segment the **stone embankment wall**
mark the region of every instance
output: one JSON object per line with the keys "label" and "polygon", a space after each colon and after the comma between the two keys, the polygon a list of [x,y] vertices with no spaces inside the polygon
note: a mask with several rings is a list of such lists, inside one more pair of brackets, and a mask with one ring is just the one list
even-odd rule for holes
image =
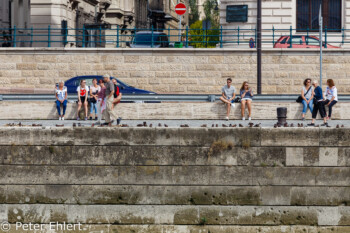
{"label": "stone embankment wall", "polygon": [[237,233],[268,232],[350,232],[350,129],[345,129],[259,128],[66,128],[11,128],[1,127],[0,132],[0,183],[0,221],[9,221],[14,228],[16,222],[32,223],[67,222],[84,224],[85,232],[145,232],[149,233],[168,232],[233,232]]}
{"label": "stone embankment wall", "polygon": [[[31,92],[20,88],[31,88],[33,92],[38,92],[42,89],[52,89],[60,79],[66,80],[78,75],[101,75],[108,73],[133,86],[161,93],[184,93],[188,94],[197,93],[219,93],[227,78],[232,78],[234,85],[238,90],[244,81],[249,81],[256,91],[256,51],[249,49],[84,49],[30,48],[8,48],[0,50],[0,75],[1,93],[15,92],[20,93]],[[279,49],[267,49],[263,51],[262,68],[262,90],[264,94],[290,94],[300,93],[303,80],[306,78],[319,79],[319,50]],[[340,94],[347,94],[350,90],[349,72],[350,50],[342,49],[329,49],[324,51],[324,82],[328,78],[334,78]]]}

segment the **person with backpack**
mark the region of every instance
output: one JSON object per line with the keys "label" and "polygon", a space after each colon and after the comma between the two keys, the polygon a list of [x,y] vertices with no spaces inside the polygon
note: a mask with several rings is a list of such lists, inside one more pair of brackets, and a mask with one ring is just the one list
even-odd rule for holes
{"label": "person with backpack", "polygon": [[[115,106],[119,103],[120,103],[122,96],[122,92],[121,94],[120,89],[118,85],[117,84],[117,80],[113,78],[112,81],[114,85],[115,92],[114,93],[114,98],[112,108],[113,110]],[[121,117],[118,117],[117,120],[117,125],[120,125],[121,119]]]}
{"label": "person with backpack", "polygon": [[305,115],[307,111],[308,107],[309,108],[311,113],[313,112],[313,99],[314,95],[313,88],[311,84],[311,79],[308,78],[304,80],[304,85],[301,92],[302,104],[303,104],[302,117],[303,122],[305,119]]}

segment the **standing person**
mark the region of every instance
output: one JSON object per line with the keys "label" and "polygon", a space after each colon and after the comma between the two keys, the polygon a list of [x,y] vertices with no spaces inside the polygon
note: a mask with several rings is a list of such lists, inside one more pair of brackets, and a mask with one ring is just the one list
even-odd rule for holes
{"label": "standing person", "polygon": [[304,80],[304,86],[302,89],[301,94],[303,107],[302,114],[302,118],[303,122],[305,119],[305,115],[307,111],[307,108],[309,108],[311,113],[313,112],[313,100],[314,94],[313,89],[314,89],[311,84],[311,79],[308,78]]}
{"label": "standing person", "polygon": [[11,47],[11,43],[8,41],[8,37],[4,37],[4,42],[2,43],[2,47]]}
{"label": "standing person", "polygon": [[95,109],[95,120],[97,120],[98,119],[97,114],[97,106],[98,92],[100,92],[101,88],[98,84],[97,86],[97,80],[95,77],[92,81],[92,85],[90,87],[90,120],[92,120],[92,115]]}
{"label": "standing person", "polygon": [[[114,85],[115,90],[114,93],[114,99],[112,108],[113,110],[115,106],[119,103],[120,103],[122,96],[122,92],[121,94],[120,89],[118,85],[117,86],[117,81],[116,79],[112,79],[112,81]],[[117,119],[117,125],[119,125],[122,119],[123,118],[119,117]]]}
{"label": "standing person", "polygon": [[100,85],[100,91],[98,93],[97,104],[96,102],[97,109],[97,113],[98,119],[97,123],[100,124],[101,124],[102,114],[106,107],[106,98],[105,91],[106,93],[106,88],[104,84],[103,80],[101,80],[99,81]]}
{"label": "standing person", "polygon": [[311,124],[308,124],[308,126],[315,126],[315,121],[317,116],[317,112],[319,111],[322,118],[323,118],[324,122],[325,123],[320,126],[328,126],[325,108],[323,95],[322,88],[318,85],[318,81],[316,80],[315,79],[312,83],[314,90],[313,89],[315,101],[313,110],[312,115],[312,120]]}
{"label": "standing person", "polygon": [[251,121],[251,120],[252,100],[254,95],[252,90],[249,86],[248,82],[246,80],[242,85],[240,90],[241,102],[241,114],[243,122],[245,119],[245,105],[247,105],[248,109],[249,117],[249,121]]}
{"label": "standing person", "polygon": [[77,91],[78,95],[78,99],[77,120],[80,120],[79,113],[82,105],[84,105],[85,116],[85,120],[87,120],[88,110],[88,102],[87,97],[89,92],[89,88],[90,87],[86,86],[86,80],[82,79],[80,82],[80,86],[78,86]]}
{"label": "standing person", "polygon": [[[64,86],[64,81],[60,80],[62,81],[59,81],[59,86],[55,88],[56,103],[57,111],[59,116],[59,120],[64,120],[65,112],[66,112],[67,102],[67,88],[68,87]],[[61,103],[63,106],[63,113],[61,116]]]}
{"label": "standing person", "polygon": [[116,114],[113,111],[114,90],[114,85],[112,81],[110,80],[110,76],[107,74],[103,76],[104,82],[105,82],[106,90],[105,95],[106,93],[106,109],[104,112],[105,120],[105,124],[108,124],[110,127],[112,124],[117,118]]}
{"label": "standing person", "polygon": [[227,79],[227,83],[226,85],[222,87],[222,95],[220,98],[221,101],[227,104],[227,114],[226,119],[228,122],[229,118],[231,107],[234,107],[234,100],[236,95],[235,92],[235,87],[234,87],[231,85],[232,81],[232,79],[230,78]]}
{"label": "standing person", "polygon": [[333,80],[332,79],[328,79],[327,82],[327,86],[324,94],[326,97],[325,105],[327,105],[329,109],[329,114],[328,112],[327,120],[331,119],[332,112],[332,108],[338,101],[337,89],[335,85]]}

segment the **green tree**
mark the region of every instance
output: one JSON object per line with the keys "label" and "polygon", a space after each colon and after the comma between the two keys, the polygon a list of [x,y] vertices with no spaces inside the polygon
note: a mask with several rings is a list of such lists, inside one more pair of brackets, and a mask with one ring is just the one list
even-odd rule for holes
{"label": "green tree", "polygon": [[199,11],[197,3],[197,0],[189,0],[189,5],[191,13],[190,12],[189,19],[189,24],[190,26],[194,23],[199,20],[200,14],[199,16]]}
{"label": "green tree", "polygon": [[205,20],[210,20],[211,24],[213,29],[218,29],[220,25],[219,20],[219,12],[217,8],[216,10],[217,4],[217,0],[206,0],[203,7],[204,8]]}
{"label": "green tree", "polygon": [[219,41],[220,30],[219,29],[215,29],[213,28],[209,30],[203,30],[203,21],[199,20],[190,26],[189,36],[189,40],[190,40],[189,44],[195,48],[204,48],[208,47],[209,48],[214,48]]}

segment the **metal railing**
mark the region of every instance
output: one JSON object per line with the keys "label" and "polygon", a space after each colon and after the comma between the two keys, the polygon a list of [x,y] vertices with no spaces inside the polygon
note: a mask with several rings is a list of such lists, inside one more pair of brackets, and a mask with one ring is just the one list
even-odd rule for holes
{"label": "metal railing", "polygon": [[[137,95],[128,95],[124,94],[121,102],[212,102],[219,101],[221,95],[211,94],[159,94]],[[55,101],[56,99],[54,95],[48,94],[34,94],[30,95],[24,94],[5,94],[0,96],[0,101]],[[298,96],[298,95],[285,95],[254,95],[254,102],[295,102]],[[339,101],[346,102],[350,102],[350,95],[339,95],[338,97]],[[77,101],[77,94],[72,95],[68,95],[68,100],[73,102]]]}
{"label": "metal railing", "polygon": [[[231,29],[221,27],[216,29],[210,29],[206,30],[200,29],[192,29],[188,27],[182,30],[181,41],[179,41],[179,30],[170,28],[164,29],[155,29],[121,28],[117,26],[113,29],[102,26],[95,28],[54,28],[49,26],[46,28],[0,28],[3,36],[0,35],[0,43],[7,43],[7,47],[62,47],[70,44],[76,47],[125,47],[127,43],[137,44],[142,46],[146,45],[150,47],[168,47],[176,43],[182,42],[181,46],[186,48],[191,47],[197,48],[214,47],[222,48],[225,44],[230,47],[244,46],[254,48],[257,37],[257,33],[256,29],[248,29],[239,27]],[[281,36],[288,36],[295,39],[299,35],[306,35],[306,43],[315,44],[311,36],[318,36],[318,29],[298,29],[290,27],[282,29],[273,27],[270,29],[262,29],[262,43],[273,47]],[[328,44],[335,43],[339,46],[350,42],[347,38],[350,32],[350,29],[341,28],[339,29],[327,29],[325,26],[323,35],[326,49]],[[148,31],[152,35],[147,38],[137,40],[135,32]],[[299,45],[301,41],[290,39],[291,42],[286,41],[288,48]],[[158,36],[158,32],[165,33]],[[4,38],[9,38],[6,42]]]}

